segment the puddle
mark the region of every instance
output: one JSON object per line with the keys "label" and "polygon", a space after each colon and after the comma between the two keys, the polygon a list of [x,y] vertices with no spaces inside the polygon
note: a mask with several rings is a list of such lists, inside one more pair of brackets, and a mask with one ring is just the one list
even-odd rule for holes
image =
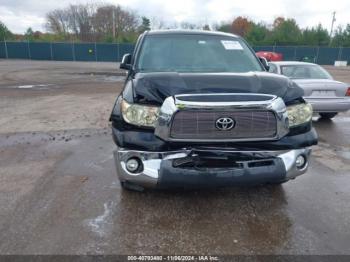
{"label": "puddle", "polygon": [[78,74],[84,75],[95,76],[96,78],[96,80],[101,81],[101,80],[107,82],[120,82],[124,81],[126,77],[126,73],[124,72],[83,72],[85,73],[80,73]]}
{"label": "puddle", "polygon": [[350,117],[339,115],[341,116],[339,116],[335,119],[337,123],[338,122],[350,122]]}
{"label": "puddle", "polygon": [[86,224],[91,230],[93,232],[101,237],[107,234],[109,227],[109,226],[112,222],[111,220],[115,206],[115,202],[112,201],[104,203],[104,212],[100,215],[95,218],[85,220]]}
{"label": "puddle", "polygon": [[25,85],[13,86],[14,88],[25,89],[46,89],[50,86],[52,86],[52,84],[37,84],[35,85]]}
{"label": "puddle", "polygon": [[350,151],[342,150],[336,150],[339,155],[343,158],[349,160],[350,160]]}
{"label": "puddle", "polygon": [[106,82],[121,82],[125,80],[125,76],[107,76],[102,79]]}
{"label": "puddle", "polygon": [[317,159],[324,165],[335,171],[349,170],[349,166],[350,154],[349,149],[344,147],[340,147],[336,148],[332,147],[328,144],[320,142],[318,145],[313,147],[313,151],[312,155]]}
{"label": "puddle", "polygon": [[33,85],[21,85],[23,86],[18,86],[18,88],[32,88],[35,86]]}

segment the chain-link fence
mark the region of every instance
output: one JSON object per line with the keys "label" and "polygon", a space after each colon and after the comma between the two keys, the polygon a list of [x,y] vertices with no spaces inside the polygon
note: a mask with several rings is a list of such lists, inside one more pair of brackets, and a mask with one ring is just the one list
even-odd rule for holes
{"label": "chain-link fence", "polygon": [[350,48],[345,48],[341,47],[337,48],[328,47],[308,46],[258,46],[254,47],[254,51],[271,51],[283,54],[283,60],[288,61],[303,61],[315,63],[323,65],[333,65],[335,61],[339,60],[346,61],[350,64]]}
{"label": "chain-link fence", "polygon": [[55,42],[16,42],[4,41],[0,43],[0,58],[17,59],[44,60],[67,61],[101,61],[116,62],[121,61],[124,54],[133,52],[134,46],[133,44],[115,43],[73,43],[61,42],[63,43]]}
{"label": "chain-link fence", "polygon": [[[19,59],[44,60],[67,61],[97,61],[120,62],[124,54],[133,52],[134,44],[120,43],[93,43],[41,42],[22,42],[2,41],[0,44],[0,58]],[[350,65],[350,48],[339,48],[307,46],[255,46],[254,51],[272,51],[282,53],[284,60],[301,61],[305,61],[312,62],[324,65],[332,65],[337,60],[347,61]]]}

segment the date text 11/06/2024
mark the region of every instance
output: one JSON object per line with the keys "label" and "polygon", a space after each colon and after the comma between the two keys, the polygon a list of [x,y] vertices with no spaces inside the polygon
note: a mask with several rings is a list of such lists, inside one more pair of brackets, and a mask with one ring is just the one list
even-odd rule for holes
{"label": "date text 11/06/2024", "polygon": [[167,256],[158,255],[156,256],[148,256],[144,255],[142,256],[128,256],[127,259],[129,261],[219,261],[219,257],[217,256],[206,255],[190,256],[175,256],[177,255]]}

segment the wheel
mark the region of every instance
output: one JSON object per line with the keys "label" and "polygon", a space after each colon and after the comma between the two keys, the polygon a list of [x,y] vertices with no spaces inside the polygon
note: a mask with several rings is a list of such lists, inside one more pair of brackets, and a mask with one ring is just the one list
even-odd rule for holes
{"label": "wheel", "polygon": [[322,117],[320,118],[326,119],[330,119],[336,116],[338,113],[320,113],[318,114]]}
{"label": "wheel", "polygon": [[142,192],[146,189],[144,187],[131,183],[127,181],[120,181],[120,184],[123,190],[134,191],[138,192]]}

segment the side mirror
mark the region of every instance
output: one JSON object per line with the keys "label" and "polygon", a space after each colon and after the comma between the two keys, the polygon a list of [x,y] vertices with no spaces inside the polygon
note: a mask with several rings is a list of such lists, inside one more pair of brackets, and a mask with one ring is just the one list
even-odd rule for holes
{"label": "side mirror", "polygon": [[260,62],[261,62],[266,70],[267,71],[269,71],[270,66],[269,65],[267,59],[264,57],[259,57]]}
{"label": "side mirror", "polygon": [[122,62],[120,64],[120,69],[123,69],[128,70],[132,69],[131,60],[131,54],[125,54],[122,59]]}

